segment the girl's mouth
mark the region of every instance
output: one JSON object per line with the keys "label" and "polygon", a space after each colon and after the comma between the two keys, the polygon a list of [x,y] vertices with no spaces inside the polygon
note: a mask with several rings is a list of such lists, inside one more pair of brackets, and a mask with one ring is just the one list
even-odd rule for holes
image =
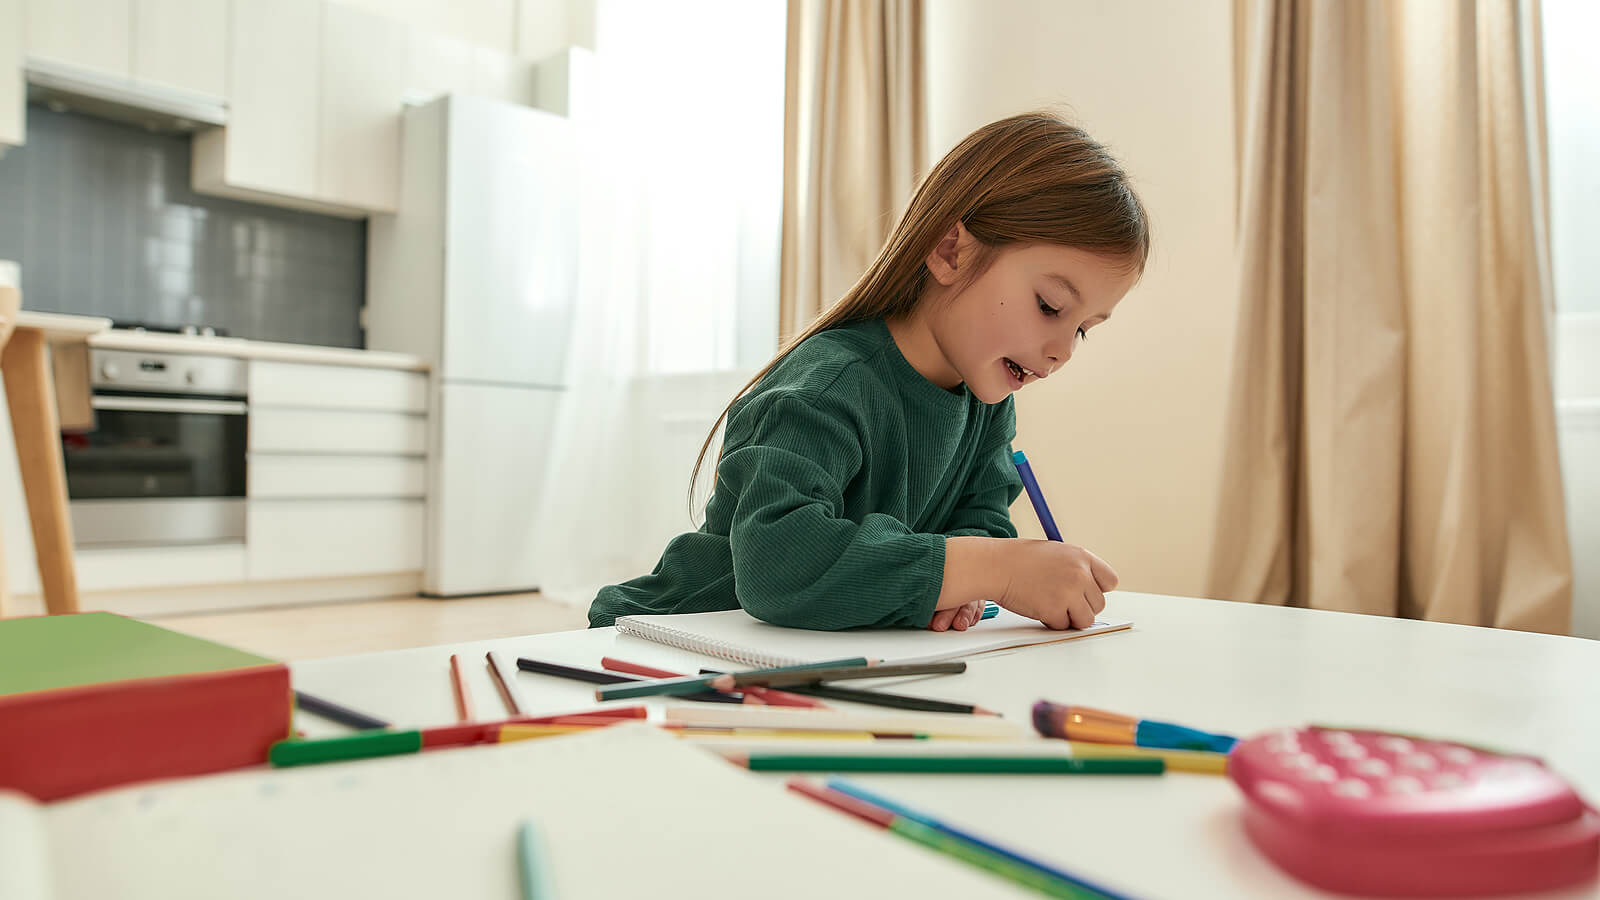
{"label": "girl's mouth", "polygon": [[1022,386],[1025,382],[1028,375],[1032,373],[1009,358],[1004,358],[1003,361],[1011,378],[1017,387]]}

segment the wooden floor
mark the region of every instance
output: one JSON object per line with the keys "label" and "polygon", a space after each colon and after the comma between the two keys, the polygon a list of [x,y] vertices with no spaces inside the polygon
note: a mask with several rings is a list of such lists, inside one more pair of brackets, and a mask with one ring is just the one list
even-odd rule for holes
{"label": "wooden floor", "polygon": [[172,629],[280,660],[295,660],[581,628],[587,627],[585,611],[533,592],[440,600],[415,597],[388,598],[351,602],[177,616],[150,617],[148,621]]}

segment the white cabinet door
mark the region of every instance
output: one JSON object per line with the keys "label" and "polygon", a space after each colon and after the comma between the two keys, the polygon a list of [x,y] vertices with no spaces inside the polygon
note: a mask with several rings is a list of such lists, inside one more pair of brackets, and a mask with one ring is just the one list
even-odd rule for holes
{"label": "white cabinet door", "polygon": [[25,87],[22,67],[23,63],[22,0],[0,0],[0,155],[7,145],[22,145],[25,135]]}
{"label": "white cabinet door", "polygon": [[422,499],[426,491],[425,461],[419,457],[364,455],[340,456],[253,454],[248,461],[248,491],[250,499],[366,498],[384,497]]}
{"label": "white cabinet door", "polygon": [[132,0],[26,0],[26,55],[73,65],[104,74],[126,78],[131,75],[131,48]]}
{"label": "white cabinet door", "polygon": [[228,78],[229,123],[226,128],[204,131],[195,136],[193,183],[198,191],[237,196],[238,190],[312,198],[317,188],[317,143],[322,5],[318,0],[232,0],[229,31]]}
{"label": "white cabinet door", "polygon": [[460,39],[434,34],[424,30],[412,29],[408,32],[409,57],[410,61],[402,94],[405,104],[422,105],[445,94],[471,92],[475,86],[477,48]]}
{"label": "white cabinet door", "polygon": [[248,540],[246,562],[248,579],[255,580],[338,577],[416,571],[423,567],[423,502],[419,500],[339,500],[317,501],[295,500],[251,500],[248,506],[247,521]]}
{"label": "white cabinet door", "polygon": [[228,0],[134,0],[132,19],[132,75],[136,80],[155,83],[221,98],[227,95]]}
{"label": "white cabinet door", "polygon": [[324,3],[322,30],[322,85],[318,131],[318,163],[317,198],[374,212],[393,212],[397,206],[401,141],[401,120],[407,77],[410,42],[406,28],[396,21],[333,3]]}

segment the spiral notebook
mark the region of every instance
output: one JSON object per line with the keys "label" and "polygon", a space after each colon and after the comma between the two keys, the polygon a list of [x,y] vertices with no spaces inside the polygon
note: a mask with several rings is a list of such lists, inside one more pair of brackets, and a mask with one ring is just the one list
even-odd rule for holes
{"label": "spiral notebook", "polygon": [[1067,641],[1129,629],[1132,621],[1101,616],[1089,629],[1052,630],[1031,619],[1003,609],[996,616],[961,631],[936,632],[916,629],[874,629],[850,631],[817,631],[782,627],[763,622],[740,610],[670,615],[620,616],[615,623],[619,634],[626,634],[756,667],[786,666],[857,657],[889,663],[935,662],[1003,649]]}

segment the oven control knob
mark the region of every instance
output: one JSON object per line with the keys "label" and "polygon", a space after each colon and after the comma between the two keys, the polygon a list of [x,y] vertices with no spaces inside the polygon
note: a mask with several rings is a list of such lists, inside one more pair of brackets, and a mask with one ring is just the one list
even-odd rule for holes
{"label": "oven control knob", "polygon": [[120,367],[113,361],[105,361],[101,367],[101,375],[107,380],[113,381],[117,379],[120,373]]}

